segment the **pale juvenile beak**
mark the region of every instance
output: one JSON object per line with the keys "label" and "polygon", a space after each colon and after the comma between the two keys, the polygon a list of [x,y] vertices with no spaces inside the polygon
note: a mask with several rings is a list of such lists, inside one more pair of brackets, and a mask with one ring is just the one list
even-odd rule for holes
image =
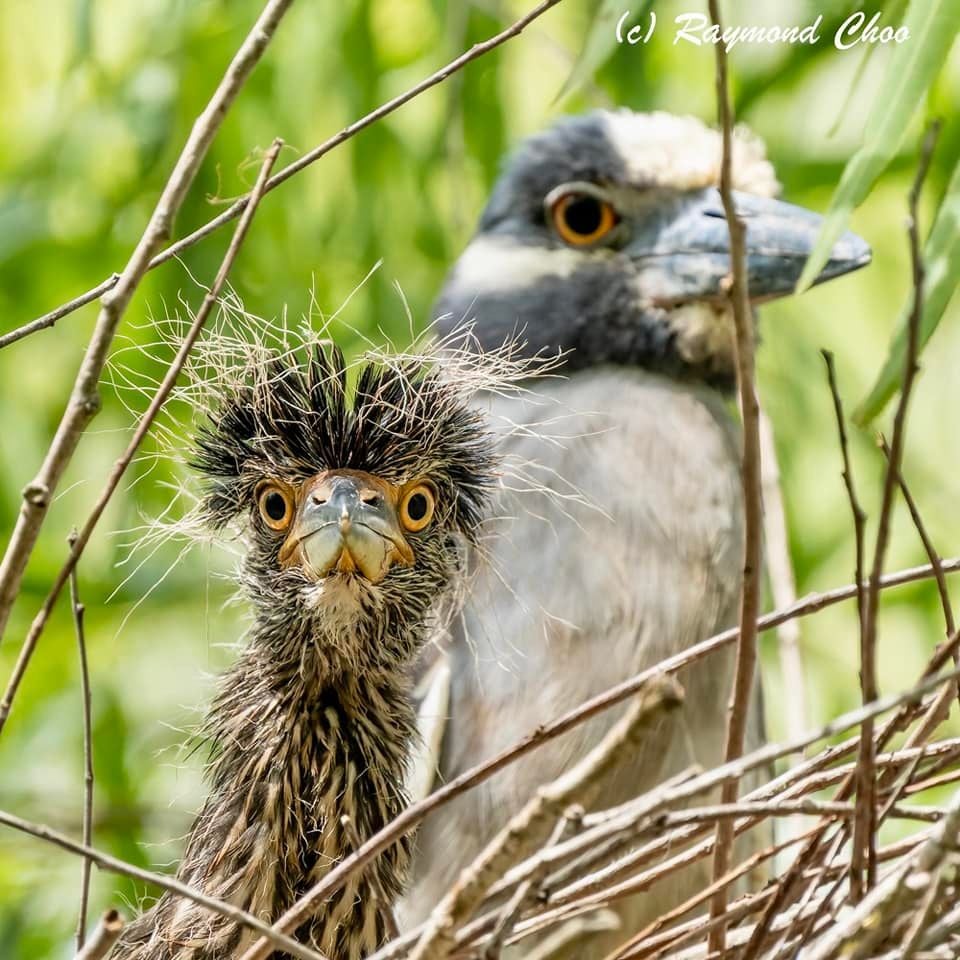
{"label": "pale juvenile beak", "polygon": [[311,579],[318,580],[335,573],[360,575],[372,583],[380,583],[394,564],[411,565],[414,560],[413,551],[404,536],[387,486],[373,477],[353,472],[330,472],[310,481],[303,492],[297,516],[290,534],[280,553],[280,560],[283,565],[299,564]]}

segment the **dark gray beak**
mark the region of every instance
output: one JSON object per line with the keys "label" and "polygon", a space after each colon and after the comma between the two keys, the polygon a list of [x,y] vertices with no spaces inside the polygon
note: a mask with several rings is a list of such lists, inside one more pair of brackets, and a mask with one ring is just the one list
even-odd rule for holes
{"label": "dark gray beak", "polygon": [[[656,301],[670,304],[709,299],[725,294],[724,282],[730,271],[729,232],[719,191],[713,188],[680,196],[653,222],[642,222],[623,250],[642,268],[644,291]],[[819,233],[822,217],[804,208],[773,199],[737,192],[733,193],[737,213],[746,225],[747,267],[750,299],[754,302],[791,294]],[[819,283],[861,268],[871,261],[871,250],[864,240],[848,231],[835,243],[829,260],[814,282]]]}

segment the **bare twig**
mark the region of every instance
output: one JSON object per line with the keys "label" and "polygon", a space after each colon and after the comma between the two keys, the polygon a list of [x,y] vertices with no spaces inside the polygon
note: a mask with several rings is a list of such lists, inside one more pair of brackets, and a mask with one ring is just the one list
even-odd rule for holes
{"label": "bare twig", "polygon": [[124,920],[117,910],[111,909],[104,913],[86,945],[78,947],[75,960],[104,960],[119,937],[124,925]]}
{"label": "bare twig", "polygon": [[[743,952],[741,960],[753,960],[758,954],[763,939],[774,920],[783,910],[789,898],[794,896],[807,870],[821,855],[825,826],[816,831],[800,853],[794,863],[778,880],[775,894],[764,909],[763,915],[755,927],[749,943]],[[952,684],[943,687],[927,708],[919,726],[908,739],[904,756],[916,745],[922,743],[934,728],[936,718],[940,716],[944,705],[952,698],[955,689]],[[918,703],[907,701],[884,725],[876,739],[876,749],[882,749],[894,734],[901,730],[909,717],[916,714]],[[955,635],[949,642],[936,650],[927,665],[922,676],[929,677],[937,673],[956,651],[960,635]],[[850,796],[856,783],[857,767],[856,765],[844,778],[837,792],[836,799],[845,800]],[[846,824],[839,831],[838,847],[846,838]],[[875,755],[875,767],[879,764]]]}
{"label": "bare twig", "polygon": [[457,928],[479,902],[490,886],[524,850],[542,843],[566,808],[575,803],[585,802],[590,794],[596,791],[602,778],[623,751],[629,751],[667,711],[677,708],[682,703],[682,693],[675,679],[660,674],[640,694],[637,702],[608,732],[597,746],[574,766],[551,783],[541,786],[534,795],[461,874],[456,883],[434,910],[418,943],[410,954],[410,960],[439,960],[447,955],[454,943]]}
{"label": "bare twig", "polygon": [[98,298],[113,288],[120,279],[120,274],[115,273],[91,289],[42,316],[0,336],[0,349],[28,336],[34,332],[54,326],[57,321]]}
{"label": "bare twig", "polygon": [[[84,766],[84,781],[82,827],[82,844],[88,847],[92,845],[92,830],[94,779],[92,743],[91,697],[90,682],[85,638],[84,619],[85,608],[80,599],[76,567],[70,574],[70,594],[79,658],[81,687]],[[76,952],[81,953],[86,937],[86,921],[88,906],[92,863],[89,858],[84,858],[81,877],[81,890],[76,933]],[[72,549],[76,539],[76,530],[69,537],[69,543]]]}
{"label": "bare twig", "polygon": [[[382,886],[379,874],[374,873],[369,876],[372,895],[376,901],[383,920],[389,939],[395,939],[400,935],[400,931],[393,908],[391,899],[386,893]],[[341,822],[349,843],[354,850],[360,848],[361,840],[353,821],[349,815],[342,815]]]}
{"label": "bare twig", "polygon": [[[924,744],[946,718],[949,712],[949,704],[955,697],[957,688],[944,687],[929,705],[920,721],[907,738],[903,748],[908,751]],[[877,816],[877,829],[881,826],[893,807],[909,788],[922,758],[922,753],[918,753],[908,767],[900,776],[899,780],[890,790],[886,803]],[[942,651],[949,651],[955,664],[958,663],[957,648],[960,643],[960,634],[955,633],[941,650],[941,659],[946,659]],[[880,778],[878,788],[887,789],[892,779],[888,775]]]}
{"label": "bare twig", "polygon": [[932,836],[892,875],[869,895],[810,952],[810,960],[824,960],[841,954],[854,960],[862,960],[870,955],[871,948],[891,933],[892,919],[901,916],[925,894],[949,852],[955,850],[960,826],[960,792],[957,792],[950,805],[950,811]]}
{"label": "bare twig", "polygon": [[[720,189],[730,240],[731,282],[729,296],[734,318],[737,378],[743,433],[743,448],[741,469],[745,522],[743,571],[740,605],[740,628],[725,745],[725,760],[733,760],[743,753],[757,658],[757,621],[760,599],[760,573],[763,525],[759,406],[755,385],[754,360],[755,336],[749,297],[746,263],[746,228],[736,211],[732,183],[733,118],[728,86],[726,46],[716,43],[716,91],[723,146]],[[717,826],[713,868],[713,881],[718,882],[729,870],[734,833],[732,820],[720,820]],[[717,918],[725,912],[727,900],[726,887],[720,886],[711,902],[711,916]],[[740,784],[734,779],[723,784],[721,791],[722,802],[731,803],[737,799]],[[710,934],[710,949],[723,950],[725,927],[721,922]],[[722,32],[718,0],[709,0],[710,16],[718,32]]]}
{"label": "bare twig", "polygon": [[[360,850],[344,860],[312,888],[277,922],[275,929],[287,931],[296,928],[303,918],[343,886],[348,879],[442,802],[478,783],[513,759],[542,742],[547,727],[540,727],[533,738],[527,738],[521,745],[470,771],[407,810],[366,842]],[[918,701],[926,694],[960,675],[959,667],[936,677],[927,677],[914,687],[895,696],[882,698],[873,703],[842,715],[797,739],[781,744],[770,744],[695,777],[677,786],[668,797],[661,795],[659,803],[678,803],[687,798],[716,788],[730,779],[740,780],[749,772],[769,765],[778,758],[799,752],[814,743],[860,725],[866,717],[876,717],[905,703]],[[665,661],[646,677],[647,682],[665,671]],[[253,960],[263,955],[252,953],[256,945],[239,960]],[[569,892],[559,891],[548,898],[555,903]],[[550,725],[552,735],[558,722]],[[657,812],[655,806],[649,814]]]}
{"label": "bare twig", "polygon": [[204,110],[198,117],[145,230],[115,286],[103,295],[96,325],[72,389],[72,394],[39,472],[25,489],[17,522],[0,566],[0,633],[2,637],[25,570],[55,492],[73,456],[81,436],[100,408],[99,380],[119,324],[153,257],[169,236],[176,215],[227,112],[265,50],[292,0],[269,0],[235,56]]}
{"label": "bare twig", "polygon": [[[912,265],[914,297],[908,324],[908,334],[901,393],[894,417],[889,459],[886,466],[873,560],[866,593],[861,644],[861,683],[864,702],[875,699],[877,692],[876,663],[876,640],[879,599],[879,583],[889,541],[893,502],[902,461],[908,405],[918,366],[917,361],[920,325],[923,308],[924,267],[918,228],[918,203],[939,132],[939,123],[933,123],[925,136],[917,172],[909,197],[909,239]],[[855,904],[864,891],[863,870],[866,866],[866,887],[872,887],[876,881],[875,845],[876,811],[873,759],[874,751],[873,726],[869,720],[862,729],[857,792],[858,815],[855,821],[851,865],[851,899]]]}
{"label": "bare twig", "polygon": [[727,888],[761,863],[802,840],[802,835],[759,851],[725,875],[658,918],[653,922],[616,948],[604,960],[618,960],[634,953],[639,946],[668,927],[674,921],[711,898],[719,887]]}
{"label": "bare twig", "polygon": [[32,823],[0,809],[0,823],[11,828],[89,859],[106,871],[149,883],[190,900],[269,938],[276,948],[283,950],[302,960],[326,960],[323,955],[274,930],[270,926],[251,914],[228,902],[219,900],[187,885],[172,877],[147,871],[95,849],[72,840],[68,837],[43,825]]}
{"label": "bare twig", "polygon": [[250,204],[244,211],[212,285],[206,294],[174,359],[168,368],[147,409],[140,419],[124,452],[115,463],[95,505],[72,545],[68,558],[59,572],[30,628],[22,647],[0,706],[0,733],[2,731],[26,668],[57,599],[124,474],[155,419],[171,392],[192,348],[220,294],[246,235],[264,189],[267,178],[283,143],[278,139],[266,152]]}
{"label": "bare twig", "polygon": [[843,466],[842,476],[846,490],[854,525],[855,541],[855,560],[854,581],[858,586],[857,600],[858,618],[862,624],[864,613],[865,593],[863,581],[864,555],[864,531],[866,520],[866,515],[857,496],[850,455],[845,416],[836,376],[833,354],[827,350],[821,350],[825,362],[829,386],[832,398],[837,426]]}
{"label": "bare twig", "polygon": [[[489,778],[513,762],[630,697],[660,672],[673,673],[733,643],[740,632],[735,626],[668,658],[594,697],[550,722],[542,724],[522,739],[493,757],[469,769],[410,807],[362,844],[358,851],[345,858],[304,896],[311,905],[322,902],[341,888],[351,876],[363,869],[384,850],[410,831],[428,815]],[[854,598],[858,594],[856,585],[848,585],[822,593],[806,596],[787,609],[767,614],[758,620],[758,630],[764,631],[775,628],[787,620],[812,614],[834,604]],[[888,588],[932,577],[933,571],[929,565],[923,565],[883,576],[880,587]],[[943,562],[944,571],[951,574],[960,571],[960,558],[952,558]],[[281,918],[277,928],[285,929],[296,924],[299,914],[292,919]],[[267,954],[247,952],[240,960],[262,960]],[[898,699],[897,703],[914,701],[918,693],[914,690]],[[773,758],[764,753],[758,764],[767,764]],[[828,732],[824,736],[837,732],[831,727]],[[738,768],[737,776],[742,776],[742,768]],[[261,943],[251,949],[262,949]],[[890,706],[882,706],[881,713]]]}
{"label": "bare twig", "polygon": [[[833,402],[843,464],[842,475],[853,520],[855,548],[855,582],[860,586],[857,597],[860,659],[863,664],[869,657],[865,632],[866,622],[866,591],[863,583],[865,526],[866,516],[857,495],[850,456],[845,416],[836,376],[833,354],[823,349],[822,355],[826,365],[828,382]],[[855,855],[851,862],[851,895],[859,899],[862,880],[862,864]],[[854,830],[869,831],[872,835],[873,827],[871,823],[862,821],[872,815],[862,803],[857,805],[857,815],[861,822]],[[865,704],[876,695],[876,690],[870,691],[866,671],[860,670],[861,699]],[[862,784],[861,772],[858,767],[858,791]],[[874,776],[871,763],[870,777]],[[861,764],[863,755],[861,746]],[[872,784],[869,788],[872,795]],[[873,743],[871,732],[870,742]]]}
{"label": "bare twig", "polygon": [[[955,620],[946,580],[941,567],[941,558],[932,541],[915,500],[901,471],[897,471],[896,479],[914,525],[934,572],[948,639],[948,645],[952,650],[952,657],[955,663],[960,662],[957,651],[957,640]],[[907,742],[910,747],[924,742],[947,717],[950,702],[953,698],[949,689],[945,688],[927,711],[919,725],[912,731]],[[912,779],[919,762],[919,756],[902,775],[877,817],[878,830]],[[879,437],[879,445],[888,463],[890,462],[890,449],[882,433]],[[889,778],[881,778],[880,786],[884,788],[889,782]],[[960,686],[955,693],[960,695]]]}
{"label": "bare twig", "polygon": [[[924,522],[918,506],[901,471],[898,469],[896,479],[912,520],[933,570],[944,619],[946,636],[951,637],[956,631],[955,619],[946,580],[941,567],[941,558],[935,547]],[[882,433],[879,438],[880,449],[889,463],[891,456],[890,448]]]}
{"label": "bare twig", "polygon": [[[732,777],[737,779],[782,757],[796,753],[815,742],[826,739],[838,733],[861,725],[867,717],[873,718],[903,703],[913,701],[943,684],[952,681],[960,672],[959,667],[936,678],[927,678],[909,691],[905,691],[892,699],[884,698],[836,718],[818,729],[808,731],[800,738],[780,744],[770,744],[710,770],[677,787],[670,796],[669,802],[673,804],[716,788]],[[621,872],[623,864],[614,864],[610,869],[588,878],[582,878],[564,888],[552,892],[549,898],[550,904],[567,904],[576,900],[577,904],[607,902],[615,889],[621,896],[649,887],[650,877],[631,877],[614,889],[607,883]],[[677,857],[688,862],[698,858],[700,853],[687,851]],[[585,892],[596,894],[589,900],[579,899]]]}
{"label": "bare twig", "polygon": [[[388,101],[342,130],[282,169],[268,180],[265,192],[269,192],[318,160],[333,149],[429,89],[439,84],[472,62],[520,33],[531,23],[561,0],[543,0],[537,6],[502,31],[479,43],[409,89]],[[0,339],[0,349],[34,332],[54,325],[56,321],[94,299],[101,293],[117,285],[121,275],[115,274],[71,301],[7,334]],[[251,200],[249,194],[240,198],[224,211],[193,232],[169,246],[150,260],[147,269],[151,269],[177,256],[240,215]]]}
{"label": "bare twig", "polygon": [[921,944],[922,940],[933,920],[935,913],[939,909],[938,897],[943,877],[942,869],[938,867],[933,873],[919,909],[915,914],[913,920],[904,934],[902,949],[902,956],[897,960],[911,960],[915,955]]}
{"label": "bare twig", "polygon": [[[568,920],[572,915],[595,910],[611,900],[643,891],[712,852],[712,840],[687,850],[689,842],[708,830],[708,826],[689,828],[683,824],[705,822],[714,815],[733,816],[739,809],[738,832],[751,828],[764,816],[803,812],[833,816],[853,816],[854,805],[791,799],[797,790],[801,794],[817,791],[842,778],[851,766],[827,771],[820,778],[803,776],[856,749],[858,737],[850,737],[757,789],[734,807],[701,807],[655,813],[667,800],[671,805],[686,798],[676,793],[676,781],[664,799],[661,786],[626,804],[583,816],[584,831],[566,842],[545,846],[537,854],[515,867],[490,888],[483,904],[495,904],[458,931],[454,954],[459,960],[474,959],[505,909],[497,898],[531,875],[531,864],[540,876],[543,866],[568,860],[571,852],[597,844],[609,827],[619,829],[626,844],[644,835],[663,835],[662,839],[639,847],[640,858],[620,858],[600,874],[590,875],[590,861],[584,858],[579,867],[572,863],[545,878],[547,894],[536,902],[538,911],[520,923],[514,941]],[[375,960],[390,960],[404,954],[422,931],[418,927],[377,951]],[[812,885],[795,916],[812,932],[818,924],[816,916],[803,908],[813,897],[823,898],[823,890]],[[917,749],[878,755],[878,768],[906,764],[923,751]],[[939,820],[945,811],[937,807],[903,808],[902,816],[924,820]],[[686,851],[639,874],[630,874],[639,864],[676,849]],[[957,739],[934,745],[928,756],[956,754]],[[782,927],[783,912],[776,914],[772,931],[791,937],[792,926]],[[910,848],[882,850],[880,859],[898,858]],[[829,871],[838,883],[845,877],[845,868],[838,865]],[[676,933],[657,935],[654,929],[647,933],[662,944]],[[754,861],[749,859],[733,872],[748,872]],[[697,902],[709,897],[712,888],[705,888],[698,893]],[[713,777],[699,783],[699,789],[708,789]],[[627,869],[625,881],[611,886]],[[576,881],[564,888],[563,876]],[[837,850],[845,838],[838,834]],[[613,850],[602,862],[617,855]],[[810,942],[802,932],[800,942]],[[637,955],[647,955],[646,946]]]}
{"label": "bare twig", "polygon": [[[505,940],[510,934],[524,906],[534,889],[535,885],[540,883],[547,869],[547,860],[541,859],[539,864],[526,880],[522,881],[516,888],[510,899],[502,909],[483,953],[483,960],[499,960]],[[575,804],[557,820],[553,831],[543,848],[544,851],[551,849],[561,840],[571,822],[582,822],[583,807]]]}

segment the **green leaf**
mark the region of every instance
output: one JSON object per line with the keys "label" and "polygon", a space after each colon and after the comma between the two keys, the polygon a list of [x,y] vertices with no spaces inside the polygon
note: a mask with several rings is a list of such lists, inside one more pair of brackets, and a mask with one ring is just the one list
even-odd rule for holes
{"label": "green leaf", "polygon": [[[925,274],[923,310],[920,323],[919,346],[926,344],[938,325],[960,281],[960,163],[958,161],[924,249]],[[912,295],[901,312],[896,335],[891,343],[887,359],[871,391],[854,413],[854,421],[865,426],[876,417],[895,393],[902,379],[906,355],[909,317],[912,307]]]}
{"label": "green leaf", "polygon": [[912,117],[945,60],[960,27],[960,4],[955,0],[911,0],[904,23],[909,30],[909,39],[895,48],[868,117],[863,144],[847,165],[832,199],[817,241],[797,285],[797,292],[801,292],[811,285],[829,258],[833,245],[846,228],[852,210],[863,201],[873,184],[901,147]]}
{"label": "green leaf", "polygon": [[[561,101],[579,90],[609,58],[618,45],[617,34],[617,24],[626,9],[623,0],[599,0],[584,43],[569,75],[557,96],[557,101]],[[631,13],[628,25],[641,24],[645,32],[653,0],[642,0],[635,14]]]}
{"label": "green leaf", "polygon": [[[845,98],[833,124],[826,135],[831,138],[835,136],[840,129],[857,92],[860,88],[864,75],[873,55],[878,49],[882,49],[879,44],[871,44],[865,48],[856,69]],[[901,23],[905,0],[894,0],[889,5],[885,5],[883,11],[887,23]]]}

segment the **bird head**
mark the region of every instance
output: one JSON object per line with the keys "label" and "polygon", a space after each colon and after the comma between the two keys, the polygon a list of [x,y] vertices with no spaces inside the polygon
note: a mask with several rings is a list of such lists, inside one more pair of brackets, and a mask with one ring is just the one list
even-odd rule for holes
{"label": "bird head", "polygon": [[426,359],[367,364],[357,369],[355,387],[348,386],[348,369],[340,352],[328,345],[316,344],[247,364],[244,374],[222,389],[199,436],[194,465],[208,480],[202,508],[206,522],[217,531],[239,521],[249,543],[242,582],[257,611],[257,622],[282,645],[309,643],[355,667],[410,657],[412,637],[458,573],[463,543],[475,541],[495,475],[493,444],[481,416],[469,407],[462,387],[445,379],[440,368]]}
{"label": "bird head", "polygon": [[[733,380],[733,334],[725,288],[730,267],[728,227],[718,186],[722,152],[720,134],[691,117],[617,110],[566,118],[521,144],[496,185],[473,238],[450,275],[435,308],[442,327],[475,317],[475,335],[486,348],[521,335],[531,353],[566,351],[569,369],[605,363],[631,364],[725,386]],[[737,129],[732,160],[735,206],[745,224],[750,299],[757,302],[792,293],[822,222],[817,214],[773,198],[779,186],[759,140]],[[871,250],[861,239],[848,232],[839,239],[817,283],[868,264]]]}

